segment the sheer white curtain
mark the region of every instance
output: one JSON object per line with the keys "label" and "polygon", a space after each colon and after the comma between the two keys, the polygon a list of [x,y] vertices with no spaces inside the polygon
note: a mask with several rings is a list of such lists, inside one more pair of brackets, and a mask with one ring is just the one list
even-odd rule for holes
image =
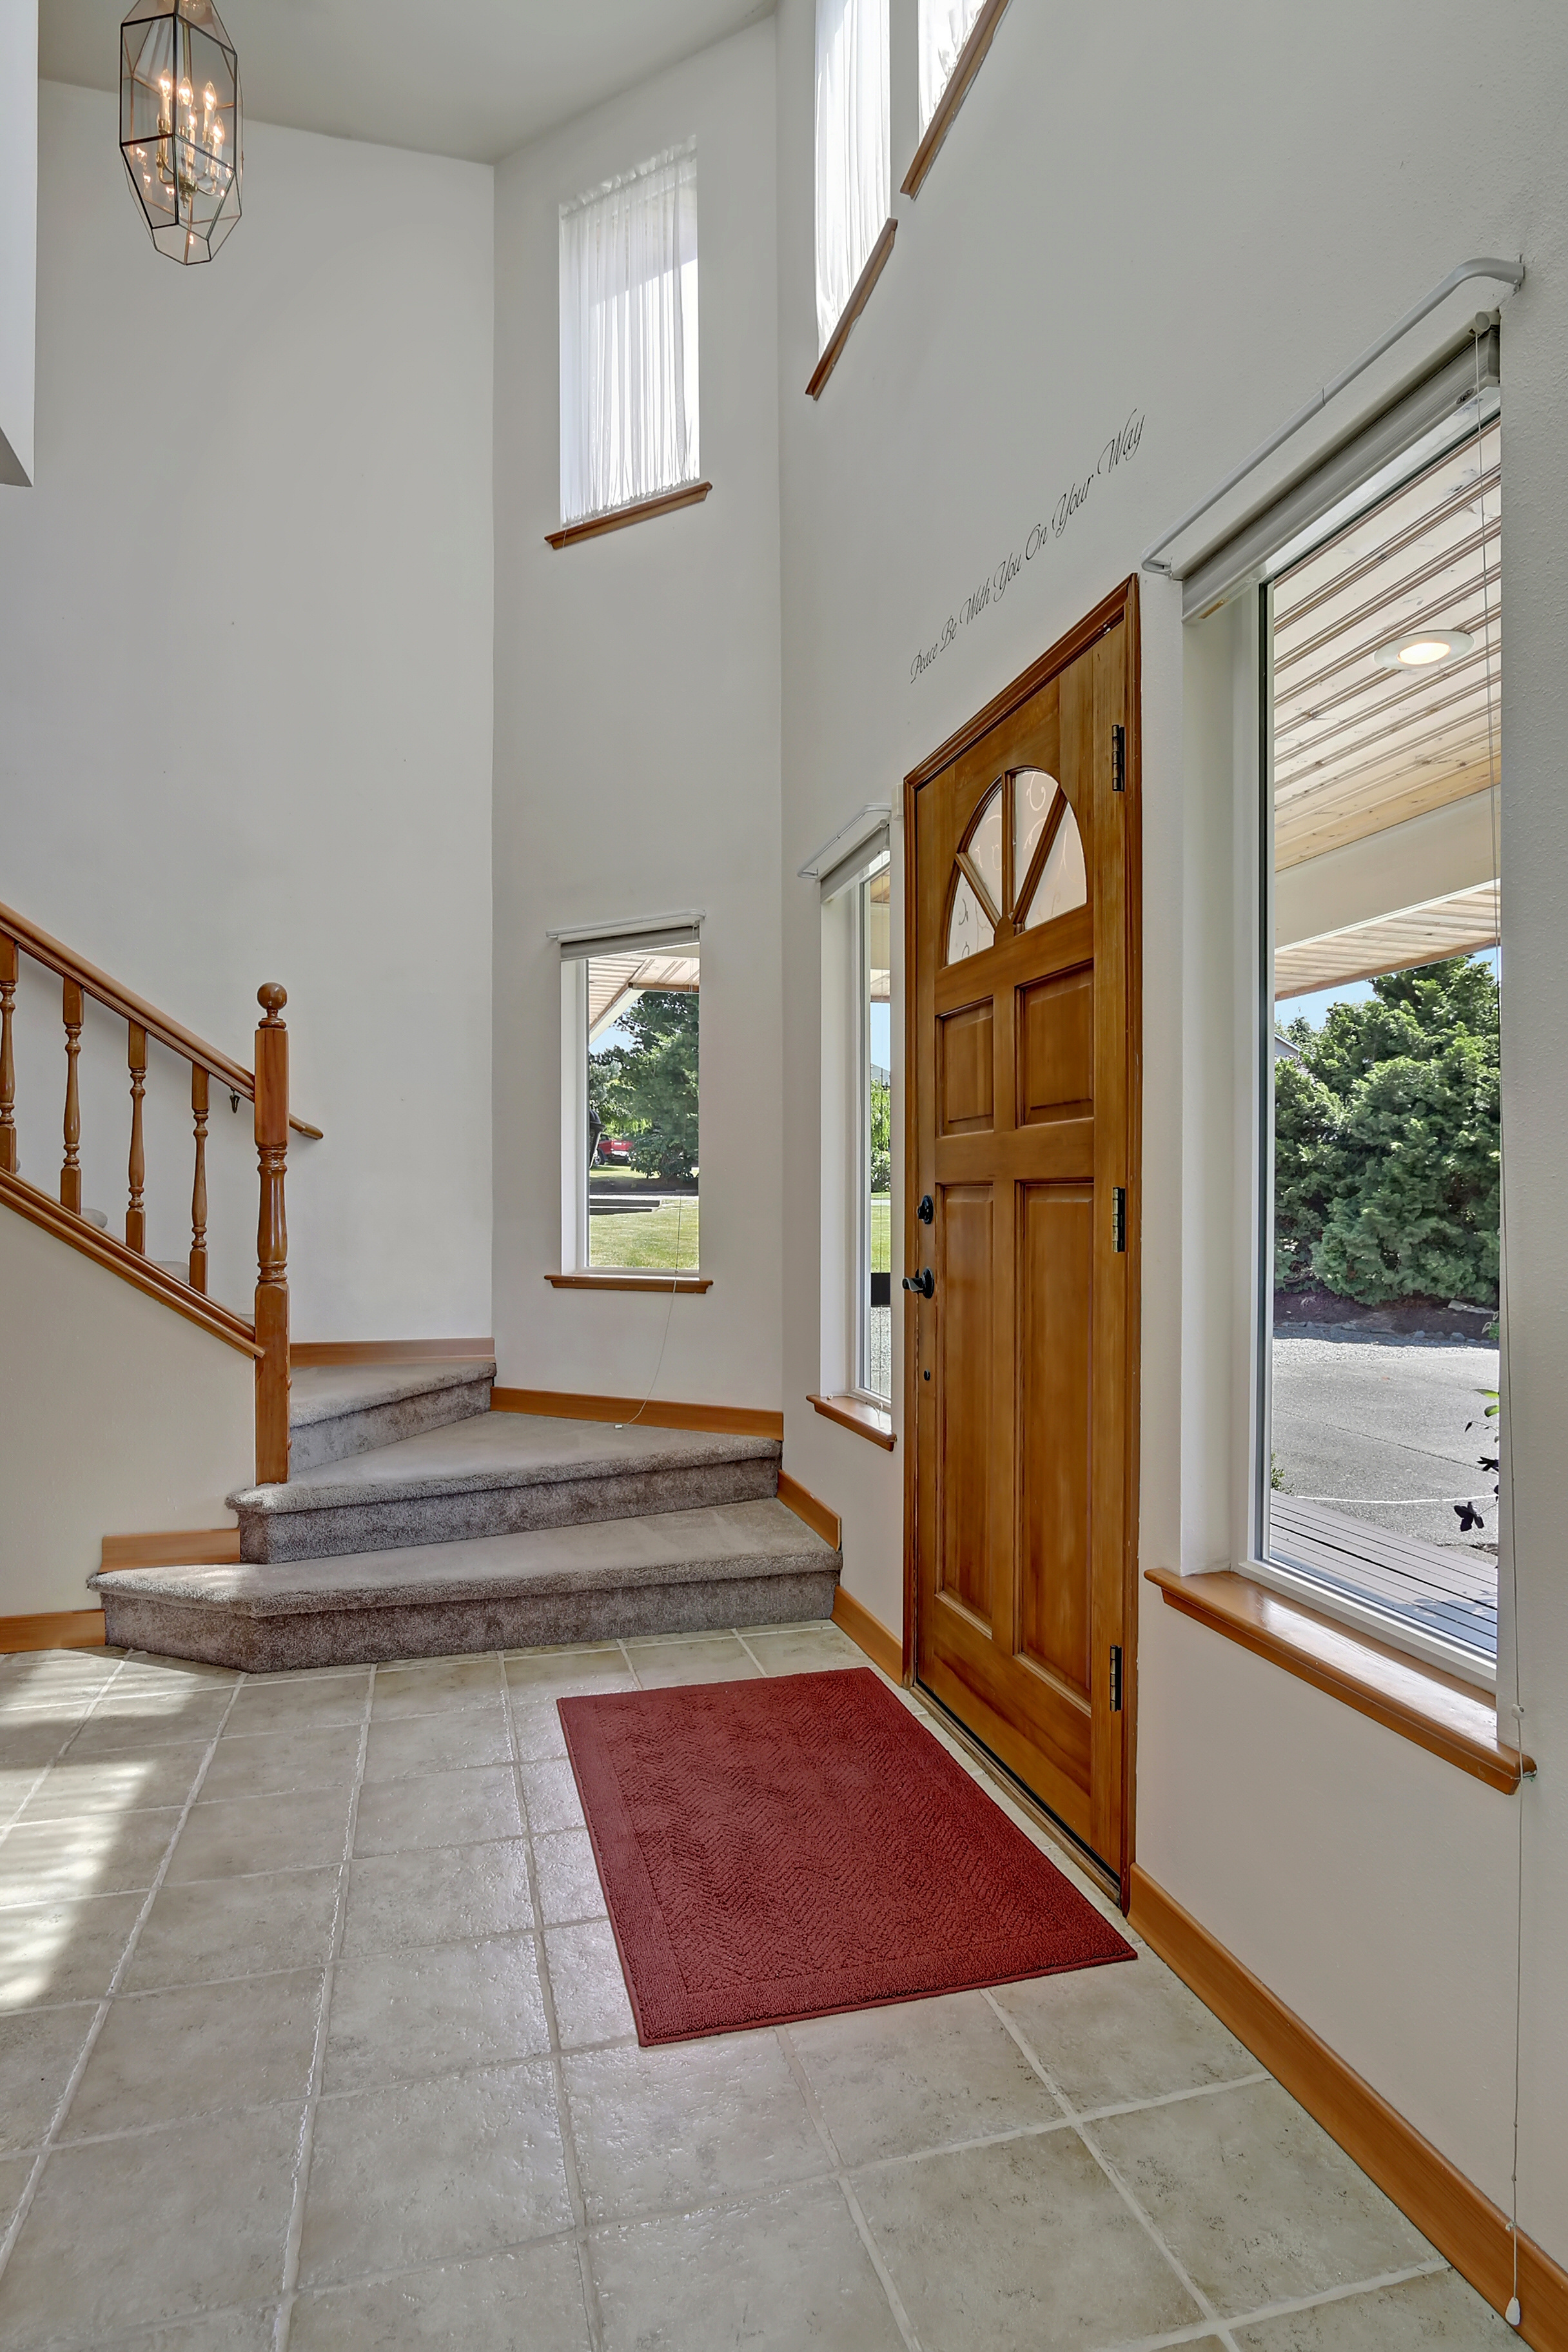
{"label": "sheer white curtain", "polygon": [[568,522],[658,495],[699,477],[697,219],[696,144],[694,140],[560,209],[561,493],[563,520]]}
{"label": "sheer white curtain", "polygon": [[919,0],[918,16],[920,125],[923,136],[980,11],[984,0]]}
{"label": "sheer white curtain", "polygon": [[889,0],[816,0],[816,295],[820,345],[826,345],[889,212]]}

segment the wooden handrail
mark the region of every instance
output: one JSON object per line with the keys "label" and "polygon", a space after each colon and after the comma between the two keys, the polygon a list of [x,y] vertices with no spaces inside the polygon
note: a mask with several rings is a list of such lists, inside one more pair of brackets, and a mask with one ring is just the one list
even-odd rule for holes
{"label": "wooden handrail", "polygon": [[[41,963],[115,1013],[221,1080],[232,1092],[255,1099],[255,1081],[252,1072],[76,954],[14,908],[0,903],[0,929]],[[289,1124],[295,1131],[321,1140],[323,1131],[291,1114]]]}
{"label": "wooden handrail", "polygon": [[0,1202],[242,1353],[258,1359],[261,1354],[251,1323],[184,1284],[154,1262],[145,1258],[60,1204],[26,1180],[0,1167]]}

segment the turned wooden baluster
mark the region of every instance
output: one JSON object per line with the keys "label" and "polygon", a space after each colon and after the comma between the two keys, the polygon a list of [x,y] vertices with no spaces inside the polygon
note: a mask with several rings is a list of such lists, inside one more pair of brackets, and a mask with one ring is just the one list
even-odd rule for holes
{"label": "turned wooden baluster", "polygon": [[62,985],[62,1016],[66,1033],[68,1072],[63,1129],[65,1156],[60,1179],[60,1200],[64,1208],[79,1215],[81,1212],[81,1178],[79,1158],[80,1123],[78,1068],[84,1016],[83,992],[79,984],[67,979]]}
{"label": "turned wooden baluster", "polygon": [[145,1255],[145,1213],[143,1204],[145,1172],[142,1109],[147,1066],[146,1030],[128,1023],[128,1066],[131,1074],[132,1129],[128,1169],[129,1199],[125,1233],[127,1247]]}
{"label": "turned wooden baluster", "polygon": [[17,1139],[15,1123],[15,1074],[13,1039],[13,1013],[18,973],[18,954],[16,940],[0,932],[0,1169],[15,1174],[18,1165]]}
{"label": "turned wooden baluster", "polygon": [[207,1288],[207,1259],[206,1238],[207,1202],[205,1170],[205,1154],[208,1117],[208,1074],[205,1067],[193,1063],[191,1097],[195,1133],[195,1169],[192,1202],[192,1244],[189,1259],[189,1284],[195,1291],[205,1294]]}
{"label": "turned wooden baluster", "polygon": [[256,1483],[283,1483],[289,1475],[289,1307],[285,1181],[289,1118],[288,1034],[279,1013],[288,999],[282,985],[268,983],[258,993],[265,1015],[256,1033],[255,1088],[255,1134],[258,1156],[260,1190],[258,1237],[258,1278],[255,1297],[255,1335],[264,1352],[257,1366]]}

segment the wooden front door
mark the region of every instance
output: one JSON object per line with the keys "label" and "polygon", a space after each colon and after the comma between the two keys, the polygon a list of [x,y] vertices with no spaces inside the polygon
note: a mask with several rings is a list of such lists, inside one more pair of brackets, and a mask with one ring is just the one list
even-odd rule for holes
{"label": "wooden front door", "polygon": [[1134,1499],[1137,1023],[1135,592],[1131,583],[909,782],[912,996],[909,1034],[913,1087],[905,1265],[922,1286],[906,1292],[916,1676],[1118,1876],[1123,1875]]}

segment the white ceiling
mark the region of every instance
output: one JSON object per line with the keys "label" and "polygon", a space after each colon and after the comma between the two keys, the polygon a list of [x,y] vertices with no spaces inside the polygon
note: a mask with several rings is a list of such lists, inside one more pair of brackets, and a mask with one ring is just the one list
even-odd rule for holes
{"label": "white ceiling", "polygon": [[[491,163],[545,131],[771,12],[773,0],[216,0],[239,58],[246,111],[256,119],[325,133]],[[40,71],[45,78],[106,89],[117,88],[119,7],[96,0],[40,0]]]}

